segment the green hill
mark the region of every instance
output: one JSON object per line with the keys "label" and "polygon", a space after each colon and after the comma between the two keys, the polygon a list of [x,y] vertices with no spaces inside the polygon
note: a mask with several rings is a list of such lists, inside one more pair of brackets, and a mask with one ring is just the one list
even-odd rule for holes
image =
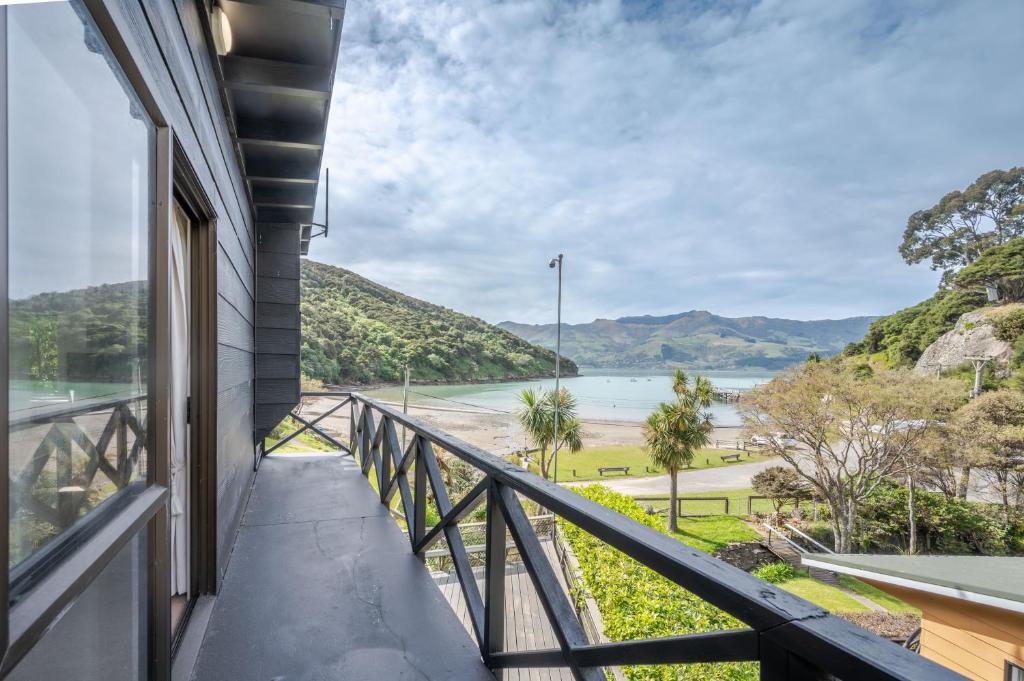
{"label": "green hill", "polygon": [[884,361],[890,366],[913,366],[928,346],[954,327],[958,319],[964,314],[989,305],[985,286],[997,289],[1003,303],[1024,300],[1024,238],[1016,238],[988,249],[970,264],[951,277],[951,286],[942,287],[930,298],[916,305],[877,319],[870,326],[863,340],[847,347],[843,354],[848,356],[865,355]]}
{"label": "green hill", "polygon": [[[802,321],[761,317],[726,318],[704,311],[692,311],[661,317],[646,316],[600,319],[584,324],[562,325],[562,351],[582,366],[617,368],[666,368],[678,366],[701,369],[757,368],[775,370],[804,361],[811,352],[826,355],[838,352],[851,341],[862,337],[874,317],[858,317],[836,320]],[[554,347],[556,325],[532,325],[502,322],[499,326],[529,341],[547,347]]]}
{"label": "green hill", "polygon": [[[400,293],[377,284],[347,270],[305,259],[301,269],[302,370],[305,375],[333,384],[401,381],[405,364],[409,364],[413,381],[463,381],[539,377],[553,374],[554,353],[529,343],[484,321]],[[562,370],[565,375],[576,375],[576,364],[563,358]]]}
{"label": "green hill", "polygon": [[847,356],[866,355],[882,360],[891,367],[914,365],[925,350],[943,334],[952,329],[961,315],[984,306],[987,299],[983,290],[942,289],[930,298],[916,305],[879,318],[871,324],[863,340],[857,343],[851,343],[842,353]]}

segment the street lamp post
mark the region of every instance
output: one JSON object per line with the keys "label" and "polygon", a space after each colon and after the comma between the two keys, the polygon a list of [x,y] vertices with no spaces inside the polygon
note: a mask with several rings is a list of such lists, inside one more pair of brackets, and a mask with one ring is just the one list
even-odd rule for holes
{"label": "street lamp post", "polygon": [[557,484],[558,451],[560,438],[559,427],[560,389],[560,340],[562,285],[563,254],[560,254],[549,262],[549,267],[557,270],[557,312],[556,335],[555,382],[555,399],[553,403],[554,410],[553,427],[553,433],[554,441],[552,457],[552,463],[554,468],[553,481]]}

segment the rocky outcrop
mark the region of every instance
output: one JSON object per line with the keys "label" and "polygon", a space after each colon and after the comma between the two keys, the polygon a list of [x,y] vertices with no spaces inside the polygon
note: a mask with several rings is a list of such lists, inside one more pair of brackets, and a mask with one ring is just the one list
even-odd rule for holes
{"label": "rocky outcrop", "polygon": [[1003,308],[996,307],[977,310],[963,314],[959,319],[953,329],[943,335],[928,347],[920,357],[915,367],[915,372],[933,374],[939,371],[955,368],[967,362],[969,357],[984,357],[993,359],[998,367],[1005,367],[1012,352],[1011,345],[993,336],[992,317],[1000,313]]}

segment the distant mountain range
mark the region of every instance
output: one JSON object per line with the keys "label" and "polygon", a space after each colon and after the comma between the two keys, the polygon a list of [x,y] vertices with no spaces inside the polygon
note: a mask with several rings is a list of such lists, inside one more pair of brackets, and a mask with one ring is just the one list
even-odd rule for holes
{"label": "distant mountain range", "polygon": [[[826,355],[838,353],[850,342],[860,340],[876,317],[853,317],[844,319],[803,321],[762,317],[729,318],[697,310],[671,315],[627,317],[612,320],[600,319],[584,324],[562,324],[562,353],[584,367],[621,368],[660,368],[683,367],[699,369],[731,369],[754,368],[775,370],[801,362],[811,353]],[[498,326],[532,343],[548,348],[555,348],[555,324],[532,325],[505,321]]]}

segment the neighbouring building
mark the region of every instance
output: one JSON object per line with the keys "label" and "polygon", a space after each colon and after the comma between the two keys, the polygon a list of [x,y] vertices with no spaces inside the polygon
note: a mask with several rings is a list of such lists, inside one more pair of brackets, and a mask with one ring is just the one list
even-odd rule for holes
{"label": "neighbouring building", "polygon": [[982,681],[1024,681],[1024,559],[1005,557],[841,554],[816,554],[802,559],[805,565],[854,576],[914,606],[922,611],[919,645],[920,654],[968,677]]}

